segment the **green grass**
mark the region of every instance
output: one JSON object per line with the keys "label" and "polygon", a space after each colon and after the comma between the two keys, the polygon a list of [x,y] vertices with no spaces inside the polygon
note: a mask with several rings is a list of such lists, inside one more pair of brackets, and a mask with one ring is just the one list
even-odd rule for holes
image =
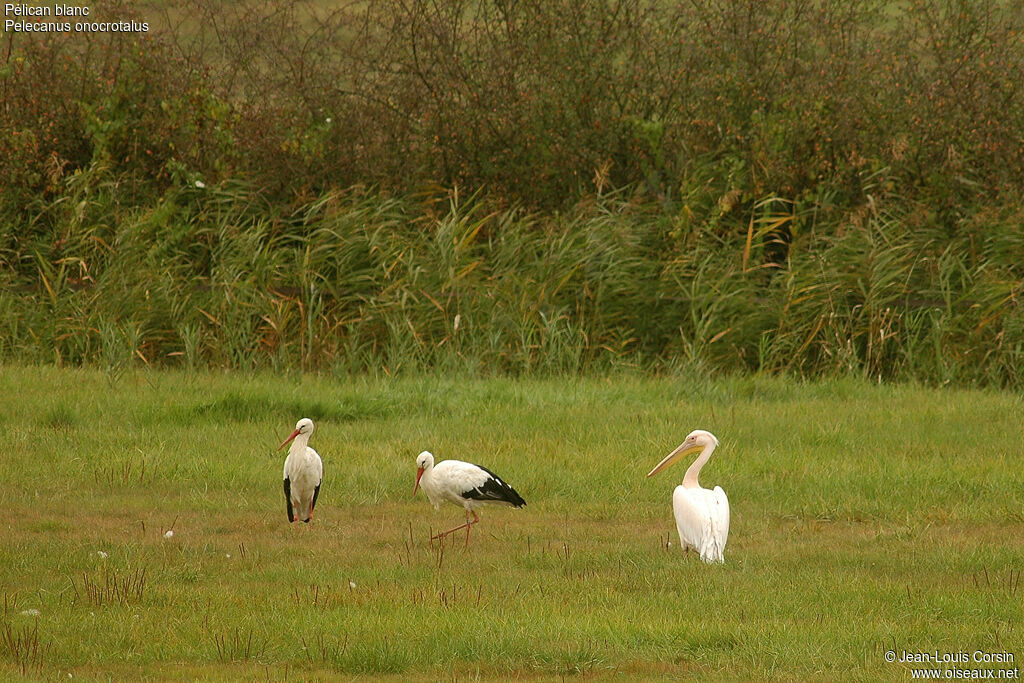
{"label": "green grass", "polygon": [[[1019,396],[995,391],[941,390],[840,380],[813,384],[760,377],[697,381],[675,376],[544,380],[327,377],[83,370],[6,366],[0,372],[0,426],[6,437],[0,503],[6,514],[0,530],[0,674],[57,677],[317,678],[341,674],[417,678],[608,676],[732,679],[905,680],[909,666],[885,662],[885,649],[949,652],[1008,651],[1024,657],[1020,573],[1024,566],[1024,407]],[[714,568],[678,551],[669,500],[683,468],[646,481],[644,474],[695,426],[711,429],[722,441],[701,482],[722,485],[731,497],[732,525],[724,566]],[[457,543],[430,545],[430,533],[462,519],[454,506],[435,511],[413,489],[415,455],[426,447],[440,457],[469,459],[492,467],[529,501],[523,510],[485,509],[468,551]],[[326,482],[311,527],[288,528],[279,484],[283,454],[273,451],[302,415],[318,421],[311,443],[324,457]]]}

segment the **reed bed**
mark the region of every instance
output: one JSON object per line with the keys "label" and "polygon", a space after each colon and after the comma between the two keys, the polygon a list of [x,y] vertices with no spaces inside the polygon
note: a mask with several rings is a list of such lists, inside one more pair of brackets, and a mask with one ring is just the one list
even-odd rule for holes
{"label": "reed bed", "polygon": [[1024,360],[1024,316],[1020,304],[1024,247],[1016,216],[983,212],[963,218],[958,234],[949,235],[925,206],[894,197],[858,214],[831,216],[768,196],[747,215],[740,211],[711,220],[682,220],[620,195],[599,197],[558,215],[494,207],[484,199],[451,191],[407,199],[363,191],[332,192],[286,212],[263,200],[258,189],[238,183],[171,191],[155,207],[117,207],[75,198],[79,187],[104,184],[102,167],[74,177],[68,196],[46,208],[66,226],[56,259],[33,252],[34,269],[26,275],[6,271],[0,301],[0,357],[46,363],[99,365],[114,375],[134,365],[318,370],[339,373],[418,373],[435,370],[478,376],[604,372],[621,366],[663,372],[726,373],[736,371],[778,372],[810,377],[851,374],[879,379],[1021,387]]}

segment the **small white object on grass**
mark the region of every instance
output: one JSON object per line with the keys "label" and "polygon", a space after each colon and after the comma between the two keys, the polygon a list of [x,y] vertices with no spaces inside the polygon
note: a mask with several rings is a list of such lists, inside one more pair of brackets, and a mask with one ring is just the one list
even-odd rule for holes
{"label": "small white object on grass", "polygon": [[169,529],[164,533],[163,537],[166,539],[171,539],[174,535],[173,529]]}
{"label": "small white object on grass", "polygon": [[97,551],[96,553],[101,559],[105,559],[108,557],[108,553],[107,553],[103,551]]}
{"label": "small white object on grass", "polygon": [[354,589],[356,588],[356,584],[355,582],[350,580],[349,583],[349,587],[350,589]]}
{"label": "small white object on grass", "polygon": [[196,180],[195,183],[195,187],[200,189],[204,189],[206,187],[204,183],[200,180]]}

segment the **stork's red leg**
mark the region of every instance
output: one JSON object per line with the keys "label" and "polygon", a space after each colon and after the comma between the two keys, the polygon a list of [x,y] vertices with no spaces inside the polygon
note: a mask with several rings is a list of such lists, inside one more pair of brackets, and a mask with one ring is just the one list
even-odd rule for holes
{"label": "stork's red leg", "polygon": [[[466,533],[466,537],[465,546],[468,547],[469,540],[470,534],[471,526],[479,522],[479,517],[475,510],[467,510]],[[470,512],[472,512],[473,520],[470,522],[469,515]]]}
{"label": "stork's red leg", "polygon": [[439,532],[434,534],[430,539],[431,541],[435,541],[438,539],[442,539],[446,536],[453,531],[457,531],[462,528],[466,527],[466,524],[459,524],[459,525],[449,529],[449,530]]}
{"label": "stork's red leg", "polygon": [[[464,528],[467,530],[467,538],[466,542],[468,546],[468,542],[469,534],[471,525],[476,524],[479,520],[479,516],[475,511],[467,510],[466,518],[466,522],[448,530],[439,533],[432,536],[430,540],[436,540],[444,537],[454,532]],[[470,514],[472,514],[472,522],[470,519]]]}

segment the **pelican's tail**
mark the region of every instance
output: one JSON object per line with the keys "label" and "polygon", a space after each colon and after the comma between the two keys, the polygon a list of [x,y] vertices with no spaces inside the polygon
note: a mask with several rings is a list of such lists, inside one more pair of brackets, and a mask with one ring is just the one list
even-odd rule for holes
{"label": "pelican's tail", "polygon": [[724,563],[724,548],[719,545],[716,538],[713,534],[709,534],[704,540],[700,549],[700,557],[702,561],[709,564],[720,563]]}
{"label": "pelican's tail", "polygon": [[720,523],[713,515],[708,518],[709,523],[702,536],[699,551],[701,560],[708,564],[720,563],[724,563],[724,550],[726,538],[722,528],[720,528]]}
{"label": "pelican's tail", "polygon": [[720,486],[716,486],[707,498],[709,503],[708,517],[703,536],[701,540],[700,557],[705,563],[724,563],[724,550],[728,536],[730,521],[730,514],[727,496]]}

